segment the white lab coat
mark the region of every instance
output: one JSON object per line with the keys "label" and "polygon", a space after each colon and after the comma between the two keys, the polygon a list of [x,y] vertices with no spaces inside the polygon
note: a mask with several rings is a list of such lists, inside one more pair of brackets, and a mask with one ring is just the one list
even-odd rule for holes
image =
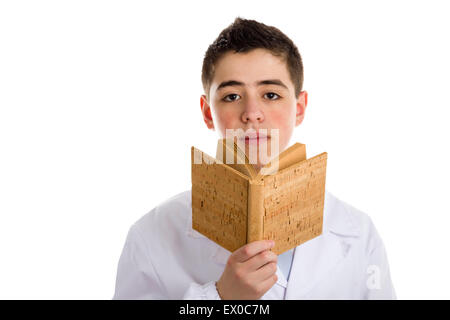
{"label": "white lab coat", "polygon": [[[206,237],[192,229],[191,202],[191,191],[188,190],[173,197],[157,206],[130,227],[118,266],[114,299],[219,299],[215,284],[223,272],[227,260],[231,253]],[[278,266],[277,270],[278,282],[260,298],[262,299],[397,299],[391,280],[387,257],[383,243],[369,217],[364,213],[345,203],[326,191],[324,207],[323,234],[300,245],[295,248],[289,281],[288,283]]]}

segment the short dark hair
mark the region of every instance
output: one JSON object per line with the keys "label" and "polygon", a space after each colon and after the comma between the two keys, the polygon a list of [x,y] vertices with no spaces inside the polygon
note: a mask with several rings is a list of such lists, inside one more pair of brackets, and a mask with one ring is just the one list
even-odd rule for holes
{"label": "short dark hair", "polygon": [[217,38],[208,48],[204,57],[202,69],[202,83],[205,93],[208,99],[211,84],[215,70],[215,65],[222,56],[228,51],[233,50],[236,52],[247,52],[258,48],[268,49],[273,55],[281,57],[287,63],[287,67],[294,86],[297,99],[303,87],[303,65],[301,57],[297,47],[290,38],[288,38],[285,34],[275,27],[266,25],[257,21],[245,19],[237,17],[234,22],[222,31]]}

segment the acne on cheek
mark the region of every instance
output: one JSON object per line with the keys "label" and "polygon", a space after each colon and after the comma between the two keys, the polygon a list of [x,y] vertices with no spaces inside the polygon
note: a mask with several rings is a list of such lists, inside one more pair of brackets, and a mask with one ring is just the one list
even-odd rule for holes
{"label": "acne on cheek", "polygon": [[291,126],[291,123],[294,123],[295,119],[295,115],[290,114],[288,113],[274,112],[272,113],[266,114],[266,120],[267,120],[275,126],[273,127],[278,127],[281,129],[286,129],[286,126]]}
{"label": "acne on cheek", "polygon": [[239,127],[235,125],[235,124],[236,121],[229,121],[231,120],[227,118],[222,116],[218,116],[217,119],[216,128],[223,138],[226,134],[226,129],[231,129]]}
{"label": "acne on cheek", "polygon": [[229,127],[226,125],[236,122],[236,120],[240,119],[240,115],[235,112],[233,112],[228,110],[226,111],[222,111],[218,113],[217,114],[217,119],[221,124],[227,126],[225,127]]}
{"label": "acne on cheek", "polygon": [[[270,119],[270,123],[272,124],[272,128],[279,128],[279,136],[280,150],[284,148],[288,142],[287,140],[292,136],[293,130],[295,126],[295,114],[284,113],[278,112],[274,112],[267,115]],[[266,116],[266,120],[268,120],[267,118]]]}
{"label": "acne on cheek", "polygon": [[267,116],[269,117],[271,122],[276,123],[283,123],[285,118],[285,117],[282,113],[278,112],[268,112],[270,113],[266,113],[266,118]]}
{"label": "acne on cheek", "polygon": [[[284,134],[288,134],[292,130],[295,125],[295,114],[291,113],[291,114],[284,112],[265,112],[265,122],[271,124],[272,128],[280,128],[280,135]],[[218,123],[215,124],[225,132],[225,128],[236,128],[240,127],[241,114],[239,112],[228,110],[216,110],[216,118]]]}

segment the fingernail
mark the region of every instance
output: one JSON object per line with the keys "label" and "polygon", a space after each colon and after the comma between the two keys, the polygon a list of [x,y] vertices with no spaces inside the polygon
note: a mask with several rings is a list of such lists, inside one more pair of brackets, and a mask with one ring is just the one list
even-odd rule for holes
{"label": "fingernail", "polygon": [[275,241],[271,240],[270,245],[270,247],[274,247],[275,243]]}

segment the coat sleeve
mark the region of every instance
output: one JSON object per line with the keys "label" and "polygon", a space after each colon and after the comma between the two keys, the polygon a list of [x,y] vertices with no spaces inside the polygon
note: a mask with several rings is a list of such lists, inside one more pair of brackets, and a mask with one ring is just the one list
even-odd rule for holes
{"label": "coat sleeve", "polygon": [[166,293],[163,289],[157,274],[151,262],[149,254],[144,241],[139,232],[134,224],[129,231],[119,261],[117,272],[115,290],[113,300],[126,300],[131,299],[135,300],[154,299],[169,299]]}
{"label": "coat sleeve", "polygon": [[370,222],[371,230],[371,235],[368,247],[368,262],[366,266],[366,281],[365,299],[374,300],[393,300],[397,299],[395,290],[392,282],[391,277],[387,254],[383,243],[374,225]]}
{"label": "coat sleeve", "polygon": [[369,260],[370,262],[367,268],[367,282],[366,280],[367,291],[366,298],[372,300],[393,300],[397,299],[394,287],[391,279],[389,267],[386,252],[383,244],[374,249]]}
{"label": "coat sleeve", "polygon": [[210,281],[203,285],[195,283],[191,283],[191,284],[186,292],[183,297],[184,300],[220,300],[220,297],[217,290],[216,285],[216,281]]}
{"label": "coat sleeve", "polygon": [[[156,271],[151,261],[151,257],[144,240],[137,226],[133,225],[129,231],[119,261],[116,279],[115,293],[112,300],[147,300],[178,299],[181,297],[171,297],[163,287]],[[187,289],[182,298],[190,300],[219,300],[220,298],[215,285],[216,281],[211,281],[204,284],[200,284],[192,282]]]}

